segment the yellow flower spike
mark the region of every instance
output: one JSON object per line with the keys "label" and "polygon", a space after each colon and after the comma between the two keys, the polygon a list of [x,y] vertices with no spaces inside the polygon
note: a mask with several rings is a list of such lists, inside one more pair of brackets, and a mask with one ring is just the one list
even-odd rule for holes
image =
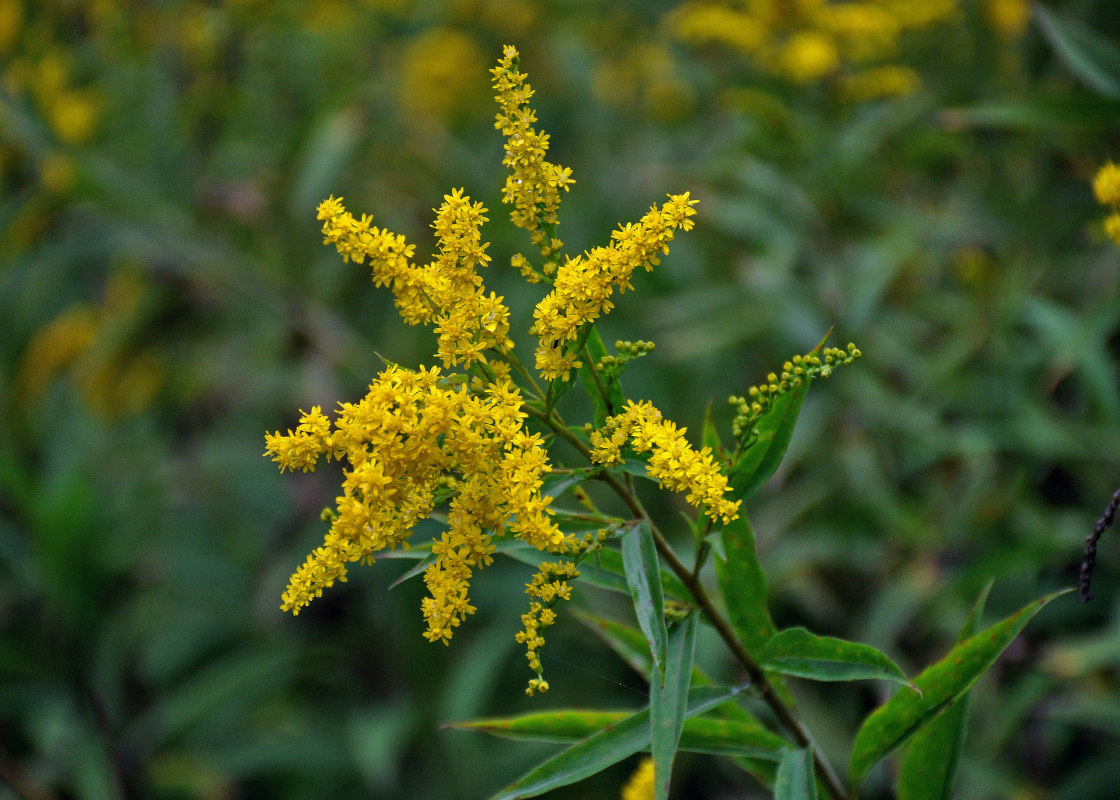
{"label": "yellow flower spike", "polygon": [[528,613],[521,616],[523,628],[515,637],[516,642],[526,645],[526,656],[530,669],[537,673],[537,678],[530,680],[527,693],[531,696],[537,692],[547,691],[548,685],[543,680],[539,652],[546,640],[539,633],[556,622],[557,615],[553,607],[558,600],[570,600],[571,588],[565,579],[579,578],[580,573],[576,565],[567,561],[555,562],[542,562],[533,578],[526,586],[526,594],[533,598]]}
{"label": "yellow flower spike", "polygon": [[663,418],[660,412],[650,402],[636,403],[630,400],[622,413],[608,419],[602,429],[593,433],[590,440],[593,460],[604,464],[618,463],[622,446],[629,440],[636,453],[651,453],[646,472],[664,488],[685,493],[687,502],[697,508],[704,507],[708,517],[714,520],[721,519],[726,524],[737,518],[740,502],[726,499],[727,480],[713,459],[709,448],[695,451],[683,436],[686,430]]}
{"label": "yellow flower spike", "polygon": [[460,365],[466,368],[477,362],[486,362],[484,353],[488,348],[505,353],[513,347],[509,335],[509,311],[498,295],[484,293],[482,278],[475,271],[489,264],[488,244],[481,240],[481,227],[487,220],[485,207],[466,196],[462,188],[445,195],[432,226],[438,238],[438,253],[434,263],[418,267],[411,262],[415,250],[403,237],[371,225],[371,219],[367,214],[358,219],[345,209],[341,198],[330,197],[318,206],[317,216],[323,223],[324,243],[334,245],[344,260],[362,264],[369,260],[375,285],[390,287],[403,320],[409,324],[434,324],[438,335],[438,354],[446,366]]}
{"label": "yellow flower spike", "polygon": [[635,269],[642,267],[648,271],[659,262],[659,256],[668,252],[668,243],[674,238],[676,230],[690,230],[696,202],[687,193],[671,196],[661,208],[654,207],[636,224],[628,224],[613,232],[610,246],[595,248],[581,256],[567,259],[557,272],[552,290],[536,307],[530,332],[540,340],[536,356],[536,368],[546,380],[569,378],[571,370],[582,365],[575,355],[566,351],[566,346],[577,339],[582,326],[593,322],[612,308],[611,297],[617,287],[620,293],[631,287],[630,278]]}
{"label": "yellow flower spike", "polygon": [[548,162],[545,157],[549,146],[549,135],[535,130],[536,114],[528,104],[534,92],[519,69],[517,48],[507,45],[497,67],[491,70],[499,110],[494,125],[507,140],[503,164],[509,171],[503,191],[503,202],[512,206],[511,219],[515,225],[529,231],[544,254],[555,252],[560,242],[551,238],[559,221],[557,215],[562,195],[573,182],[570,169]]}

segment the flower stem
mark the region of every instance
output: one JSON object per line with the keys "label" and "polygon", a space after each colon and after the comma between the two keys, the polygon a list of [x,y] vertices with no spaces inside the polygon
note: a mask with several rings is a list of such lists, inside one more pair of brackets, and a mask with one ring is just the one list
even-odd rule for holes
{"label": "flower stem", "polygon": [[634,515],[648,522],[659,554],[690,591],[696,603],[749,676],[753,685],[781,723],[800,747],[812,748],[816,773],[835,800],[848,800],[848,794],[835,770],[815,744],[797,716],[778,694],[763,670],[743,645],[730,624],[715,606],[699,578],[699,574],[688,569],[678,557],[667,540],[636,497],[609,472],[601,476],[622,499]]}
{"label": "flower stem", "polygon": [[[697,570],[691,570],[679,559],[666,538],[652,519],[632,489],[621,482],[611,472],[604,470],[599,476],[620,498],[634,516],[648,522],[659,554],[689,590],[698,606],[748,675],[754,687],[799,747],[812,749],[816,774],[835,800],[849,800],[849,796],[842,782],[826,757],[815,744],[797,716],[779,695],[761,667],[741,642],[730,624],[715,606],[699,578],[699,561]],[[526,411],[571,444],[590,461],[590,452],[580,439],[573,434],[554,411],[549,415],[527,406]]]}

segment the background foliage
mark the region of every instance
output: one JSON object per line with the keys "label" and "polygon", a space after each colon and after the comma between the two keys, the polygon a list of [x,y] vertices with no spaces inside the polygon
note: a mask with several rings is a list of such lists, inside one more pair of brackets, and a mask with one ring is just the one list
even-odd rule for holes
{"label": "background foliage", "polygon": [[[997,620],[1045,591],[1074,582],[1081,540],[1120,479],[1120,253],[1102,236],[1089,182],[1099,163],[1120,156],[1120,103],[1062,57],[1022,2],[950,2],[947,14],[819,77],[781,70],[781,57],[715,40],[696,22],[697,6],[673,3],[369,2],[349,0],[126,3],[0,0],[0,798],[477,797],[492,793],[549,750],[438,728],[442,722],[553,705],[637,706],[641,682],[570,616],[555,627],[546,653],[552,690],[544,701],[523,698],[524,659],[514,641],[528,567],[498,564],[475,589],[479,611],[448,650],[422,641],[417,581],[387,589],[404,568],[390,561],[362,570],[294,620],[277,610],[285,579],[323,532],[318,513],[334,499],[336,472],[287,480],[262,456],[264,431],[292,426],[298,409],[359,396],[384,357],[408,365],[430,362],[430,332],[401,326],[388,297],[321,243],[313,206],[331,192],[427,249],[432,208],[457,185],[492,209],[490,286],[505,294],[523,331],[537,295],[500,261],[526,246],[499,206],[501,140],[493,128],[487,70],[506,41],[520,48],[555,161],[575,169],[559,231],[573,253],[604,241],[611,229],[679,190],[700,198],[698,225],[602,324],[604,338],[653,339],[658,349],[628,373],[628,390],[698,432],[707,398],[722,426],[732,415],[725,402],[836,325],[836,342],[857,341],[865,359],[812,390],[784,467],[750,504],[777,623],[873,643],[910,671],[946,652],[988,578],[996,578],[988,615]],[[976,690],[958,797],[1110,798],[1120,777],[1120,550],[1106,533],[1092,605],[1065,598],[1044,611]],[[855,725],[886,689],[799,684],[800,708],[840,764]],[[676,779],[680,797],[744,796],[746,777],[682,755]],[[1071,0],[1048,8],[1116,41],[1120,8],[1102,0]],[[851,90],[865,69],[902,67],[918,78],[899,96],[865,97]],[[617,797],[632,763],[557,797]],[[577,586],[576,600],[600,608],[614,599]],[[774,25],[773,43],[797,34]]]}

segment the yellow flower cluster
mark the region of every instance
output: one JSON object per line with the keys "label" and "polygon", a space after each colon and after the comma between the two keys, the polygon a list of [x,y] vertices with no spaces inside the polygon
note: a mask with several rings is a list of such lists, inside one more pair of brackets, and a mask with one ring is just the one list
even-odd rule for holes
{"label": "yellow flower cluster", "polygon": [[687,492],[686,501],[697,508],[703,507],[707,516],[713,520],[722,519],[725,524],[737,518],[740,502],[726,499],[727,479],[713,460],[709,446],[696,452],[684,437],[685,428],[679,428],[671,421],[663,418],[662,413],[649,402],[637,403],[631,400],[620,414],[607,419],[602,429],[593,432],[590,439],[593,461],[602,464],[616,464],[622,461],[622,448],[629,443],[638,454],[651,453],[647,465],[649,477],[658,480],[660,486],[678,492]]}
{"label": "yellow flower cluster", "polygon": [[[508,172],[503,191],[503,202],[513,206],[511,218],[515,225],[529,231],[532,243],[540,249],[545,261],[544,274],[551,275],[555,268],[554,256],[563,245],[555,236],[562,193],[572,184],[571,169],[548,162],[545,157],[549,146],[549,134],[535,130],[536,114],[528,103],[534,92],[519,69],[518,52],[513,46],[503,48],[503,57],[491,72],[499,110],[494,124],[506,139],[503,163]],[[522,256],[522,273],[531,274],[524,265]]]}
{"label": "yellow flower cluster", "polygon": [[730,397],[730,403],[737,408],[737,415],[733,421],[733,431],[737,439],[744,444],[748,443],[758,422],[770,409],[776,400],[800,387],[804,381],[817,377],[828,378],[835,367],[851,364],[863,354],[854,344],[849,343],[846,350],[838,348],[825,348],[820,357],[812,353],[794,356],[792,360],[784,363],[781,374],[771,373],[767,376],[767,383],[749,388],[747,397]]}
{"label": "yellow flower cluster", "polygon": [[631,288],[630,277],[637,267],[642,266],[648,271],[659,262],[659,255],[668,252],[668,245],[678,229],[686,231],[692,229],[695,203],[687,193],[671,196],[661,208],[654,207],[636,224],[627,224],[612,233],[610,246],[595,248],[579,257],[566,259],[556,276],[552,290],[537,306],[534,312],[534,324],[529,331],[540,339],[536,355],[536,367],[545,379],[569,378],[570,370],[582,365],[570,345],[576,341],[581,328],[613,308],[611,297],[616,287],[622,292]]}
{"label": "yellow flower cluster", "polygon": [[489,245],[481,240],[481,227],[487,220],[482,203],[474,203],[459,189],[445,196],[433,225],[439,244],[436,259],[428,265],[418,266],[411,262],[415,246],[406,243],[403,237],[372,225],[369,214],[357,219],[333,195],[318,206],[318,219],[323,222],[324,243],[333,244],[345,260],[362,264],[369,259],[375,285],[391,287],[402,317],[407,324],[434,323],[438,337],[438,354],[446,366],[459,365],[469,367],[476,362],[486,362],[484,351],[490,348],[504,353],[513,347],[509,334],[509,311],[500,296],[485,293],[477,268],[487,266],[491,258],[485,252]]}
{"label": "yellow flower cluster", "polygon": [[1110,213],[1104,222],[1104,229],[1107,234],[1116,244],[1120,246],[1120,166],[1110,161],[1099,169],[1094,178],[1093,185],[1094,193],[1100,204],[1110,207]]}
{"label": "yellow flower cluster", "polygon": [[906,67],[880,63],[896,56],[900,36],[908,30],[925,27],[949,18],[956,9],[956,0],[929,0],[920,4],[905,0],[799,0],[793,3],[770,0],[691,0],[676,8],[668,20],[681,39],[699,45],[718,43],[738,51],[767,72],[800,83],[814,83],[844,72],[840,87],[850,99],[908,93],[918,86],[918,75]]}
{"label": "yellow flower cluster", "polygon": [[431,596],[422,603],[430,640],[447,642],[463,618],[474,610],[468,603],[469,581],[474,571],[491,563],[491,532],[508,529],[541,551],[563,552],[569,542],[551,520],[550,497],[540,495],[542,476],[551,469],[539,435],[525,432],[521,397],[517,389],[504,380],[475,393],[441,375],[439,369],[412,371],[391,365],[376,378],[359,404],[342,403],[332,426],[317,406],[303,415],[296,431],[266,435],[267,453],[284,469],[313,470],[320,456],[348,462],[341,496],[324,542],[294,574],[284,595],[282,608],[297,613],[336,581],[345,581],[348,562],[373,559],[374,553],[404,544],[417,521],[428,516],[435,506],[437,490],[447,475],[455,476],[457,492],[450,504],[449,529],[433,546],[434,559],[424,575]]}
{"label": "yellow flower cluster", "polygon": [[[355,216],[333,195],[317,207],[325,241],[348,261],[370,265],[374,284],[390,288],[405,323],[434,325],[443,367],[461,366],[471,372],[442,374],[439,367],[415,371],[391,365],[374,378],[363,400],[341,404],[332,421],[318,405],[303,413],[294,431],[266,433],[266,452],[285,470],[313,471],[320,458],[344,462],[342,494],[324,517],[330,525],[323,542],[293,574],[282,598],[282,609],[297,614],[336,581],[346,581],[349,563],[374,561],[380,552],[407,545],[417,523],[447,504],[447,529],[433,542],[423,578],[428,592],[421,604],[429,641],[447,643],[473,608],[469,584],[476,573],[493,562],[496,538],[509,535],[566,560],[543,563],[526,589],[532,600],[517,636],[537,677],[529,683],[528,694],[548,691],[541,667],[542,632],[556,620],[555,603],[568,599],[582,559],[602,547],[610,528],[578,538],[560,531],[542,485],[551,468],[543,436],[525,428],[530,413],[554,429],[563,424],[538,406],[526,407],[510,378],[513,368],[528,377],[509,339],[509,313],[500,296],[485,293],[479,270],[491,261],[481,231],[488,211],[457,189],[444,197],[433,225],[438,244],[434,261],[421,267],[413,262],[415,248],[399,235],[373,225],[370,215]],[[547,261],[539,273],[522,254],[511,260],[530,280],[547,279],[552,288],[535,309],[531,332],[537,337],[536,366],[546,379],[569,378],[590,325],[613,307],[612,294],[630,289],[633,270],[656,266],[678,230],[691,230],[695,201],[685,192],[612,233],[611,242],[549,270],[548,259],[560,260],[555,230],[561,193],[572,183],[569,170],[547,162],[548,136],[533,128],[532,91],[518,68],[516,49],[508,47],[493,74],[499,107],[498,126],[507,140],[505,197],[515,223],[528,230]],[[727,499],[728,484],[708,448],[696,452],[678,428],[649,403],[631,403],[591,435],[592,459],[597,464],[618,464],[624,445],[646,455],[648,475],[714,519],[729,522],[738,516],[739,503]],[[618,342],[617,354],[592,365],[609,386],[628,361],[650,352],[652,343]],[[529,377],[535,395],[546,394]],[[502,355],[488,362],[487,350]]]}
{"label": "yellow flower cluster", "polygon": [[521,616],[523,628],[515,637],[517,642],[525,645],[530,668],[538,674],[537,679],[531,680],[526,692],[530,696],[548,691],[548,683],[543,680],[539,651],[546,641],[540,632],[555,622],[557,615],[553,608],[557,601],[571,599],[571,587],[566,580],[580,577],[580,573],[574,562],[542,562],[529,584],[526,585],[526,592],[532,599],[529,612]]}
{"label": "yellow flower cluster", "polygon": [[652,800],[655,796],[655,772],[653,759],[645,756],[639,764],[623,789],[621,795],[621,800]]}

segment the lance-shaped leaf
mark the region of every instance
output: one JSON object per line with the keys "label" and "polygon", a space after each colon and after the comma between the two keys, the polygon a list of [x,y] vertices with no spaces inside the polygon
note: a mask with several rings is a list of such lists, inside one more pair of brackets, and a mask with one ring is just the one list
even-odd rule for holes
{"label": "lance-shaped leaf", "polygon": [[709,401],[705,411],[705,415],[702,427],[701,440],[701,446],[710,448],[714,457],[718,460],[723,457],[723,446],[712,416],[711,401]]}
{"label": "lance-shaped leaf", "polygon": [[686,701],[690,684],[699,613],[691,613],[684,621],[676,625],[668,640],[668,651],[661,686],[655,679],[657,674],[651,675],[650,706],[651,728],[651,752],[654,764],[655,784],[655,800],[668,800],[672,766],[685,721]]}
{"label": "lance-shaped leaf", "polygon": [[757,423],[752,443],[740,455],[729,472],[729,485],[734,496],[746,501],[772,476],[780,464],[788,448],[799,414],[812,379],[806,378],[798,387],[776,399],[770,408]]}
{"label": "lance-shaped leaf", "polygon": [[818,795],[814,771],[812,750],[808,748],[787,750],[779,765],[774,786],[774,800],[817,800]]}
{"label": "lance-shaped leaf", "polygon": [[575,610],[574,615],[596,635],[609,646],[611,650],[640,675],[649,676],[652,663],[644,636],[640,631],[616,621]]}
{"label": "lance-shaped leaf", "polygon": [[[494,796],[491,800],[512,800],[537,796],[551,790],[577,782],[649,747],[651,736],[650,715],[648,707],[596,733],[540,764],[520,779]],[[722,687],[698,687],[689,692],[686,717],[691,718],[723,703],[737,695],[743,689]]]}
{"label": "lance-shaped leaf", "polygon": [[781,673],[819,681],[851,681],[865,679],[883,679],[897,682],[914,688],[911,682],[893,660],[873,647],[836,638],[817,636],[802,627],[786,629],[772,637],[764,648],[761,659],[763,667]]}
{"label": "lance-shaped leaf", "polygon": [[[573,743],[581,741],[631,716],[632,712],[566,709],[505,718],[490,718],[450,724],[444,727],[485,733],[510,740]],[[755,720],[721,719],[694,717],[685,721],[678,749],[683,751],[778,762],[789,745],[788,741],[768,730]]]}
{"label": "lance-shaped leaf", "polygon": [[913,681],[919,691],[902,689],[864,721],[854,743],[849,769],[853,789],[858,787],[871,767],[881,759],[890,754],[966,692],[995,662],[999,656],[1036,614],[1052,599],[1073,590],[1069,588],[1053,593],[1031,603],[1003,621],[957,645],[945,658],[928,668]]}
{"label": "lance-shaped leaf", "polygon": [[756,554],[754,533],[746,513],[741,508],[739,518],[725,526],[721,534],[725,559],[715,558],[716,577],[727,608],[729,619],[736,633],[749,652],[757,657],[776,630],[767,608],[767,590],[766,579]]}
{"label": "lance-shaped leaf", "polygon": [[664,686],[668,638],[664,617],[664,601],[656,548],[648,522],[642,521],[622,536],[622,557],[627,581],[640,627],[647,640],[653,660],[655,675],[654,686]]}
{"label": "lance-shaped leaf", "polygon": [[1120,99],[1120,51],[1112,41],[1076,20],[1048,9],[1037,2],[1034,6],[1040,29],[1055,51],[1075,75],[1086,84],[1102,94],[1115,99]]}
{"label": "lance-shaped leaf", "polygon": [[[897,782],[897,793],[899,800],[950,800],[965,736],[969,712],[970,692],[965,694],[938,717],[913,736],[909,743]],[[990,580],[982,591],[958,637],[958,644],[973,636],[979,627],[992,582]]]}
{"label": "lance-shaped leaf", "polygon": [[594,326],[590,326],[585,345],[592,361],[588,364],[586,353],[581,360],[585,362],[579,369],[580,378],[592,402],[594,410],[594,423],[596,428],[601,428],[607,418],[620,413],[627,400],[621,388],[620,381],[616,378],[608,383],[606,377],[595,369],[595,364],[608,353],[604,343]]}
{"label": "lance-shaped leaf", "polygon": [[[629,589],[625,577],[626,573],[622,555],[614,549],[605,548],[595,556],[594,561],[588,560],[582,563],[580,567],[582,579],[601,588],[629,593]],[[661,583],[664,596],[686,602],[691,598],[691,594],[681,581],[668,571],[661,570]]]}
{"label": "lance-shaped leaf", "polygon": [[[729,484],[735,495],[745,502],[774,474],[784,457],[812,378],[806,377],[800,385],[791,391],[777,398],[756,425],[752,442],[741,454],[729,471]],[[831,328],[811,352],[815,354],[821,352],[830,334]]]}

